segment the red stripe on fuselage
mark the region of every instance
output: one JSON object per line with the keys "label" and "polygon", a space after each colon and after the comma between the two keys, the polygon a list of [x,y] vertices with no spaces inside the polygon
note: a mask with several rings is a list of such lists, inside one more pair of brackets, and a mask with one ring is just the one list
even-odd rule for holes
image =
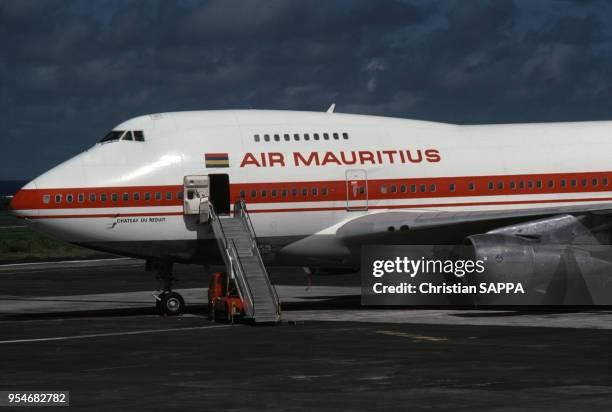
{"label": "red stripe on fuselage", "polygon": [[[369,201],[390,200],[413,200],[433,198],[447,198],[553,194],[594,193],[611,191],[612,172],[589,172],[539,175],[533,174],[497,176],[475,176],[368,180],[367,196]],[[143,207],[181,206],[183,201],[176,196],[184,189],[179,185],[167,185],[165,186],[132,186],[124,187],[28,189],[19,191],[11,202],[11,209],[16,210],[48,210]],[[347,201],[347,183],[344,179],[331,181],[319,181],[248,183],[234,183],[230,185],[230,198],[233,204],[244,192],[246,203],[251,204],[282,204],[306,202]],[[369,208],[412,208],[514,204],[562,202],[603,201],[609,198],[564,199],[531,200],[488,202],[413,204],[406,205],[372,206]],[[342,210],[343,207],[329,209],[313,207],[297,209],[269,209],[277,211]],[[55,203],[55,195],[61,195],[62,199],[61,203]],[[50,203],[42,202],[45,195],[50,197]],[[112,201],[112,193],[117,193],[118,201]],[[72,203],[67,203],[68,194],[73,196]],[[145,201],[145,193],[150,193],[151,199]],[[107,202],[101,201],[102,194],[106,194]],[[134,193],[139,193],[139,200],[134,200]],[[83,202],[79,202],[80,193],[84,196]],[[417,192],[410,192],[413,184]],[[167,200],[167,193],[171,193],[172,198]],[[515,188],[511,189],[511,182],[515,182]],[[436,187],[436,191],[431,191],[432,184]],[[294,188],[298,195],[291,195]],[[593,185],[593,179],[597,179],[597,185]],[[489,189],[489,183],[493,183],[493,189]],[[549,181],[554,182],[553,187],[549,186]],[[524,182],[524,187],[520,188],[520,182]],[[129,200],[123,200],[126,193]],[[420,190],[424,184],[425,192]],[[161,193],[161,200],[156,194]],[[381,191],[384,185],[386,192]],[[450,187],[454,184],[454,192]],[[316,196],[312,190],[316,188]],[[91,199],[95,194],[95,202]],[[265,190],[266,196],[261,197]],[[470,184],[475,184],[472,190]],[[251,197],[253,191],[257,194]],[[571,184],[575,179],[576,185]],[[324,187],[327,194],[323,194]]]}

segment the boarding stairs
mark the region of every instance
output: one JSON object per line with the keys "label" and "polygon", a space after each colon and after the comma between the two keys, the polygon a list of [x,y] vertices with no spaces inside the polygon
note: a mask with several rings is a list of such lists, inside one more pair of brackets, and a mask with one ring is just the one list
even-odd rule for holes
{"label": "boarding stairs", "polygon": [[257,323],[275,323],[280,321],[280,305],[277,293],[269,278],[268,273],[261,257],[254,229],[246,208],[245,202],[241,200],[235,203],[233,215],[225,216],[218,216],[211,204],[209,213],[211,225],[229,275],[234,279],[239,293],[244,305],[245,318]]}

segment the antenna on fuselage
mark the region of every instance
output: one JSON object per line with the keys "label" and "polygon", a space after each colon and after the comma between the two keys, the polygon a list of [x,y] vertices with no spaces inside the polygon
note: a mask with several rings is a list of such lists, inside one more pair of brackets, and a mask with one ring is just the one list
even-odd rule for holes
{"label": "antenna on fuselage", "polygon": [[329,108],[328,107],[327,113],[334,113],[335,107],[336,106],[335,103],[332,103]]}

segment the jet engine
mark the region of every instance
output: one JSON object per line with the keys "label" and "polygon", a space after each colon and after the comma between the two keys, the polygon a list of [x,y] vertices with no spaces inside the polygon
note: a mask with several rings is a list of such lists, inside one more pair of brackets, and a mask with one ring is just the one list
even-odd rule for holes
{"label": "jet engine", "polygon": [[[487,233],[469,236],[465,239],[462,254],[484,262],[485,272],[477,278],[466,279],[471,283],[490,282],[520,282],[525,290],[525,304],[536,302],[552,305],[567,304],[593,304],[592,292],[610,288],[608,279],[612,263],[612,248],[600,244],[592,238],[585,242],[585,229],[575,218],[568,216],[561,216],[498,229]],[[573,233],[581,236],[558,236],[564,234]]]}

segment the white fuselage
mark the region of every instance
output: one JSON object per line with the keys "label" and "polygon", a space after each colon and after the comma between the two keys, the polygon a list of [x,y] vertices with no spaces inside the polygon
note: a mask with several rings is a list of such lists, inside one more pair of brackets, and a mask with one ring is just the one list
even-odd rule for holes
{"label": "white fuselage", "polygon": [[11,209],[41,229],[71,242],[130,255],[148,257],[148,253],[159,254],[162,246],[149,248],[146,243],[162,245],[173,243],[176,247],[163,246],[168,259],[199,260],[191,243],[212,238],[211,234],[184,216],[182,200],[178,198],[185,175],[229,174],[231,203],[244,196],[257,236],[261,239],[272,239],[276,249],[304,237],[318,234],[333,236],[337,228],[358,216],[394,210],[441,214],[460,211],[518,210],[548,207],[552,204],[586,205],[612,202],[609,154],[612,148],[612,122],[600,122],[464,126],[381,117],[327,113],[247,110],[168,113],[135,118],[118,125],[114,130],[143,131],[145,142],[118,140],[98,144],[34,179],[15,196]]}

